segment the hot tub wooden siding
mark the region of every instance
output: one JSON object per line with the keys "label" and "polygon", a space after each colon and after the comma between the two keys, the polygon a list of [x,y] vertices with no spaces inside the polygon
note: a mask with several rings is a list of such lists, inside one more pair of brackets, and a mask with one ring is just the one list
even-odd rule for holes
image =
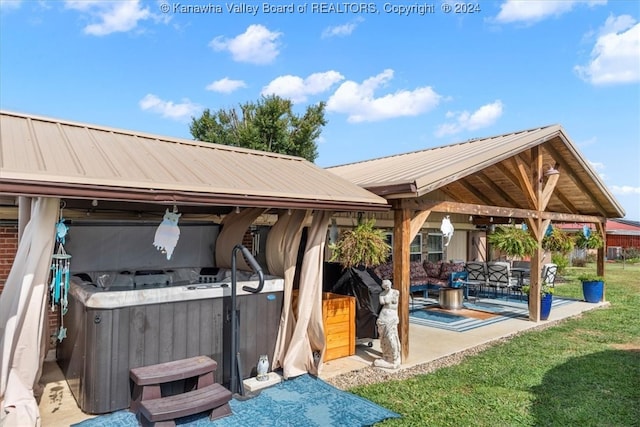
{"label": "hot tub wooden siding", "polygon": [[[216,377],[216,382],[224,384],[229,382],[230,362],[230,297],[184,301],[106,309],[88,308],[70,294],[68,312],[63,319],[68,330],[67,337],[59,344],[57,358],[71,390],[81,409],[86,413],[99,414],[128,408],[130,401],[129,368],[175,360],[198,355],[206,355],[217,361],[223,368]],[[251,377],[260,354],[273,355],[282,305],[282,291],[249,295],[241,295],[237,297],[240,320],[240,336],[239,347],[242,363],[242,378]]]}

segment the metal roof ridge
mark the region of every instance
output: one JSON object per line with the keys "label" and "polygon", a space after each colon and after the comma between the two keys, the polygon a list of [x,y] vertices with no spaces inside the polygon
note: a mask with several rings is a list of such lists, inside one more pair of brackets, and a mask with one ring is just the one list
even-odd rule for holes
{"label": "metal roof ridge", "polygon": [[39,121],[54,124],[61,126],[67,126],[124,135],[149,139],[161,142],[166,142],[178,144],[184,144],[214,149],[218,149],[231,152],[238,152],[278,158],[285,158],[299,161],[307,159],[296,156],[264,151],[197,140],[190,140],[185,138],[162,135],[102,125],[91,124],[87,123],[32,114],[0,109],[0,116],[9,116],[24,119],[31,121]]}
{"label": "metal roof ridge", "polygon": [[388,159],[432,151],[440,149],[483,141],[504,137],[542,130],[555,127],[562,128],[560,124],[551,124],[549,125],[541,126],[517,131],[509,132],[502,134],[498,134],[486,137],[477,137],[466,139],[468,140],[448,144],[444,144],[432,147],[384,156],[341,164],[327,167],[324,169],[329,169],[367,163],[381,160]]}

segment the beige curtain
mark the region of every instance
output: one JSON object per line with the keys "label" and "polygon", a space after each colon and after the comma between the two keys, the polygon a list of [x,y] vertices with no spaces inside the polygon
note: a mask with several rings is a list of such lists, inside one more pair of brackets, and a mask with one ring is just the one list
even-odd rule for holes
{"label": "beige curtain", "polygon": [[306,373],[317,375],[322,366],[315,366],[313,355],[314,350],[320,352],[320,357],[324,356],[325,346],[322,312],[322,289],[324,252],[327,233],[331,212],[325,211],[316,211],[313,216],[312,222],[308,232],[308,237],[300,273],[300,281],[298,298],[297,317],[290,344],[284,357],[283,374],[285,378],[295,377]]}
{"label": "beige curtain", "polygon": [[[220,233],[217,238],[215,252],[215,263],[217,267],[224,268],[231,268],[232,254],[233,248],[238,244],[242,243],[247,230],[257,217],[267,210],[263,208],[246,208],[237,213],[234,211],[225,216],[221,224],[222,225]],[[236,261],[238,270],[252,271],[252,269],[247,264],[242,256],[237,256]]]}
{"label": "beige curtain", "polygon": [[33,391],[40,377],[47,344],[47,298],[48,280],[55,239],[55,224],[57,220],[60,200],[56,198],[37,198],[32,205],[31,218],[18,245],[18,250],[6,283],[0,298],[0,386],[0,396],[3,400],[0,415],[0,424],[9,425],[40,426],[40,415]]}
{"label": "beige curtain", "polygon": [[272,360],[272,368],[276,369],[283,366],[285,357],[295,326],[295,319],[292,306],[292,296],[297,258],[303,228],[311,211],[295,210],[290,215],[286,214],[279,216],[278,220],[271,229],[268,234],[265,248],[267,265],[270,273],[284,278],[284,288],[283,307],[280,320],[278,335]]}

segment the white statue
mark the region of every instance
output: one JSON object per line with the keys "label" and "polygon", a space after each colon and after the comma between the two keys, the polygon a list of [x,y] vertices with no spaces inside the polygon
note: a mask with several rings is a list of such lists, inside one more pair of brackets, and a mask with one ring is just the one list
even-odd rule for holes
{"label": "white statue", "polygon": [[377,323],[378,332],[382,353],[382,358],[374,360],[373,366],[386,368],[397,369],[400,367],[401,357],[401,347],[398,332],[399,317],[397,311],[399,299],[399,291],[391,288],[391,280],[382,280],[383,291],[379,297],[382,308],[378,316]]}

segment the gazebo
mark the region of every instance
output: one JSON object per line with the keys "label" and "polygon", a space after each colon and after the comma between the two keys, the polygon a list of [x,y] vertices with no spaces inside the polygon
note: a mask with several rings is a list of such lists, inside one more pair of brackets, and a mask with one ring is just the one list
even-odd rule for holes
{"label": "gazebo", "polygon": [[[277,340],[268,344],[274,348],[273,367],[283,367],[285,377],[318,371],[311,352],[324,346],[321,304],[321,268],[328,225],[332,212],[389,210],[386,200],[301,158],[252,150],[12,112],[2,111],[0,115],[0,203],[0,214],[18,218],[18,230],[14,239],[2,239],[1,246],[19,240],[15,259],[8,259],[11,268],[0,295],[0,398],[13,420],[20,419],[23,425],[37,425],[38,408],[33,395],[49,340],[47,284],[55,240],[55,226],[64,207],[68,219],[73,215],[106,221],[149,221],[171,208],[180,210],[186,222],[189,216],[224,226],[215,243],[216,266],[230,268],[232,248],[241,242],[251,222],[266,212],[276,218],[266,243],[267,261],[269,272],[283,279],[284,295]],[[297,273],[300,277],[298,304],[304,315],[294,319],[291,301],[294,277]],[[309,230],[301,271],[295,272],[302,231],[306,225]],[[16,249],[0,246],[3,255]],[[148,250],[157,253],[149,241]]]}
{"label": "gazebo", "polygon": [[[471,139],[460,143],[332,167],[328,170],[386,199],[391,204],[393,213],[393,268],[394,286],[401,292],[399,329],[403,360],[409,355],[409,245],[431,213],[461,214],[491,218],[505,218],[525,223],[533,237],[540,243],[549,224],[568,222],[593,223],[604,239],[607,218],[624,217],[624,211],[560,125],[551,125],[491,137]],[[540,284],[542,248],[531,258],[532,302],[529,315],[531,321],[540,321]],[[599,275],[604,275],[604,263],[606,247],[598,250],[597,269]]]}

